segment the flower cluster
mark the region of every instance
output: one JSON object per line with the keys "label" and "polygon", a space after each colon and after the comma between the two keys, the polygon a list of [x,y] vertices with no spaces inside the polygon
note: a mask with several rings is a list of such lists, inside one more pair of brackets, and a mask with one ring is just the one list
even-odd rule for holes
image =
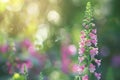
{"label": "flower cluster", "polygon": [[82,27],[83,25],[84,29],[81,31],[79,46],[79,51],[78,55],[79,54],[78,58],[79,62],[79,64],[77,68],[78,73],[80,78],[80,80],[89,80],[90,74],[94,74],[97,79],[100,80],[101,78],[101,74],[96,71],[96,70],[101,64],[101,60],[96,59],[96,57],[98,54],[97,39],[97,34],[96,36],[97,29],[96,31],[95,24],[93,22],[93,12],[91,7],[91,3],[89,2],[88,2],[86,7],[85,18],[83,21]]}

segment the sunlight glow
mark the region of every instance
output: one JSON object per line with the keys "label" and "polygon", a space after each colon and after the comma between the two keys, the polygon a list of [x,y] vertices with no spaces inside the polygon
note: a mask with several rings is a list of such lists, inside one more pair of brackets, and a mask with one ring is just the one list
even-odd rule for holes
{"label": "sunlight glow", "polygon": [[35,15],[36,16],[37,15],[39,11],[39,7],[38,7],[37,3],[32,3],[28,5],[27,9],[27,13],[31,15]]}
{"label": "sunlight glow", "polygon": [[6,3],[10,0],[0,0],[0,2]]}
{"label": "sunlight glow", "polygon": [[48,19],[48,21],[52,21],[53,22],[58,23],[60,19],[60,16],[58,12],[54,10],[53,10],[49,12],[47,17]]}
{"label": "sunlight glow", "polygon": [[49,25],[45,24],[41,24],[39,27],[37,33],[36,31],[35,40],[35,45],[43,45],[43,42],[47,39],[49,31]]}

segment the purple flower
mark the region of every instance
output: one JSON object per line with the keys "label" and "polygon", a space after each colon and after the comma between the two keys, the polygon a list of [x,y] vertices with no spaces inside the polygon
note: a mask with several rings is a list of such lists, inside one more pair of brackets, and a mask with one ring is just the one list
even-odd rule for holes
{"label": "purple flower", "polygon": [[97,73],[95,72],[94,74],[97,79],[100,80],[101,78],[101,73]]}
{"label": "purple flower", "polygon": [[115,67],[120,67],[120,55],[115,55],[114,57],[113,55],[112,61],[112,65]]}

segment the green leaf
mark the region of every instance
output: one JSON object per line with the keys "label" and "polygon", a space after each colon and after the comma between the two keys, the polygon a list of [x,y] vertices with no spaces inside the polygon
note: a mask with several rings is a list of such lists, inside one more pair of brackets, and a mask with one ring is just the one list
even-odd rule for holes
{"label": "green leaf", "polygon": [[106,75],[106,79],[104,80],[116,80],[114,78],[113,71],[112,67],[109,67]]}

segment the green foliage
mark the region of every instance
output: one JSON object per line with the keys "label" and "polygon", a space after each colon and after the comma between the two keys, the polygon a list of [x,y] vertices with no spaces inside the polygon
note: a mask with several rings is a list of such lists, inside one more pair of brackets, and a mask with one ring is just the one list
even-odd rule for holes
{"label": "green foliage", "polygon": [[44,79],[43,76],[42,72],[40,72],[39,80],[43,80]]}
{"label": "green foliage", "polygon": [[89,18],[93,17],[93,10],[91,6],[91,3],[89,1],[86,6],[85,17],[91,17]]}
{"label": "green foliage", "polygon": [[[24,73],[23,74],[15,73],[12,78],[11,80],[27,80],[28,74],[27,69],[25,64],[24,66]],[[40,80],[42,80],[41,78]]]}
{"label": "green foliage", "polygon": [[114,78],[113,71],[112,67],[109,67],[106,75],[106,80],[116,80]]}
{"label": "green foliage", "polygon": [[25,80],[27,80],[28,74],[26,65],[24,63],[24,75],[23,73]]}

